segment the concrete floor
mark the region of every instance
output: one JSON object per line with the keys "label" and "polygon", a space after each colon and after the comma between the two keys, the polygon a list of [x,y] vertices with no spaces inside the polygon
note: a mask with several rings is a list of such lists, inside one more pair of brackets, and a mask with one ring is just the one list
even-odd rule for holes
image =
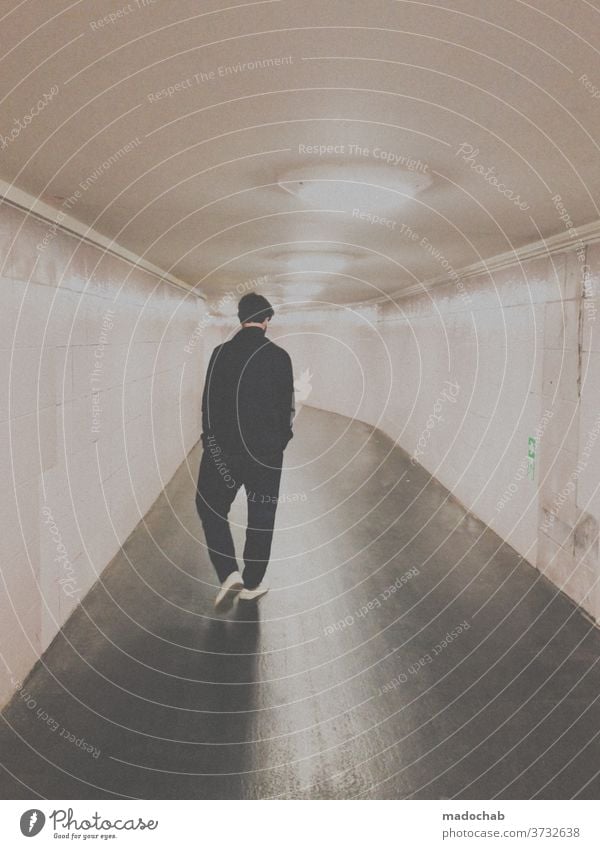
{"label": "concrete floor", "polygon": [[[480,522],[469,516],[425,470],[411,467],[405,454],[368,426],[304,406],[286,460],[270,576],[272,591],[257,605],[239,603],[229,615],[214,615],[215,582],[193,504],[200,451],[196,448],[31,673],[23,688],[37,704],[31,709],[18,694],[4,711],[0,731],[0,795],[4,798],[498,798],[598,798],[600,761],[600,634],[575,605]],[[243,522],[242,501],[235,501],[233,520]],[[80,738],[96,750],[85,752]]]}

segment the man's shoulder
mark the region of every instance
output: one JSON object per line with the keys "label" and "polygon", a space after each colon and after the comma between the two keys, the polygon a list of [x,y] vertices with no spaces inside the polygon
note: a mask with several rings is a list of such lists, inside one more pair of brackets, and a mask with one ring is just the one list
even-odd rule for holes
{"label": "man's shoulder", "polygon": [[224,346],[227,343],[222,343],[218,345],[212,350],[212,352],[210,357],[210,361],[214,363],[215,362],[217,357],[222,350]]}
{"label": "man's shoulder", "polygon": [[291,362],[291,358],[288,352],[282,347],[278,345],[271,340],[266,340],[267,344],[265,347],[273,357],[278,359],[283,362]]}

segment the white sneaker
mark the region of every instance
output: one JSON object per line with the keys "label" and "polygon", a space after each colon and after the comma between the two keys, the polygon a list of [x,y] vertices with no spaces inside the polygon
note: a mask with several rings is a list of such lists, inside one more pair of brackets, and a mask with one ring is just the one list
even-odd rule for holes
{"label": "white sneaker", "polygon": [[237,594],[244,589],[243,579],[239,571],[235,571],[228,576],[223,583],[216,597],[214,604],[215,609],[222,611],[229,609],[232,605]]}
{"label": "white sneaker", "polygon": [[252,589],[242,589],[239,595],[240,600],[256,600],[262,597],[268,592],[269,588],[266,584],[262,583],[257,587]]}

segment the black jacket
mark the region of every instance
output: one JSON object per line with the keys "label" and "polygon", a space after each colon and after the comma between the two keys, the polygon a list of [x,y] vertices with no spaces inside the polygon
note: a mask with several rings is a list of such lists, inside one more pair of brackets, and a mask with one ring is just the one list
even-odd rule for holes
{"label": "black jacket", "polygon": [[283,450],[293,435],[292,424],[295,411],[292,364],[289,353],[266,338],[263,329],[249,326],[240,330],[231,340],[216,347],[212,353],[207,371],[203,394],[202,407],[203,444],[218,447],[226,453],[250,453],[256,457],[265,457]]}

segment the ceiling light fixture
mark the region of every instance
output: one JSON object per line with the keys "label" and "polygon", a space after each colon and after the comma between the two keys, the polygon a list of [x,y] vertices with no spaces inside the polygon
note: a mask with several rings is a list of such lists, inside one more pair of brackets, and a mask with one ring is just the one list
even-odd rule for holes
{"label": "ceiling light fixture", "polygon": [[392,211],[403,206],[407,199],[412,198],[431,184],[430,174],[416,171],[408,171],[396,166],[384,164],[358,165],[321,164],[290,171],[277,183],[282,189],[314,208],[346,210],[350,212],[354,209],[384,211]]}
{"label": "ceiling light fixture", "polygon": [[283,264],[286,270],[293,273],[297,272],[300,273],[310,272],[315,273],[332,273],[339,272],[347,268],[350,258],[347,254],[328,252],[319,252],[309,251],[304,253],[294,254],[284,259]]}

